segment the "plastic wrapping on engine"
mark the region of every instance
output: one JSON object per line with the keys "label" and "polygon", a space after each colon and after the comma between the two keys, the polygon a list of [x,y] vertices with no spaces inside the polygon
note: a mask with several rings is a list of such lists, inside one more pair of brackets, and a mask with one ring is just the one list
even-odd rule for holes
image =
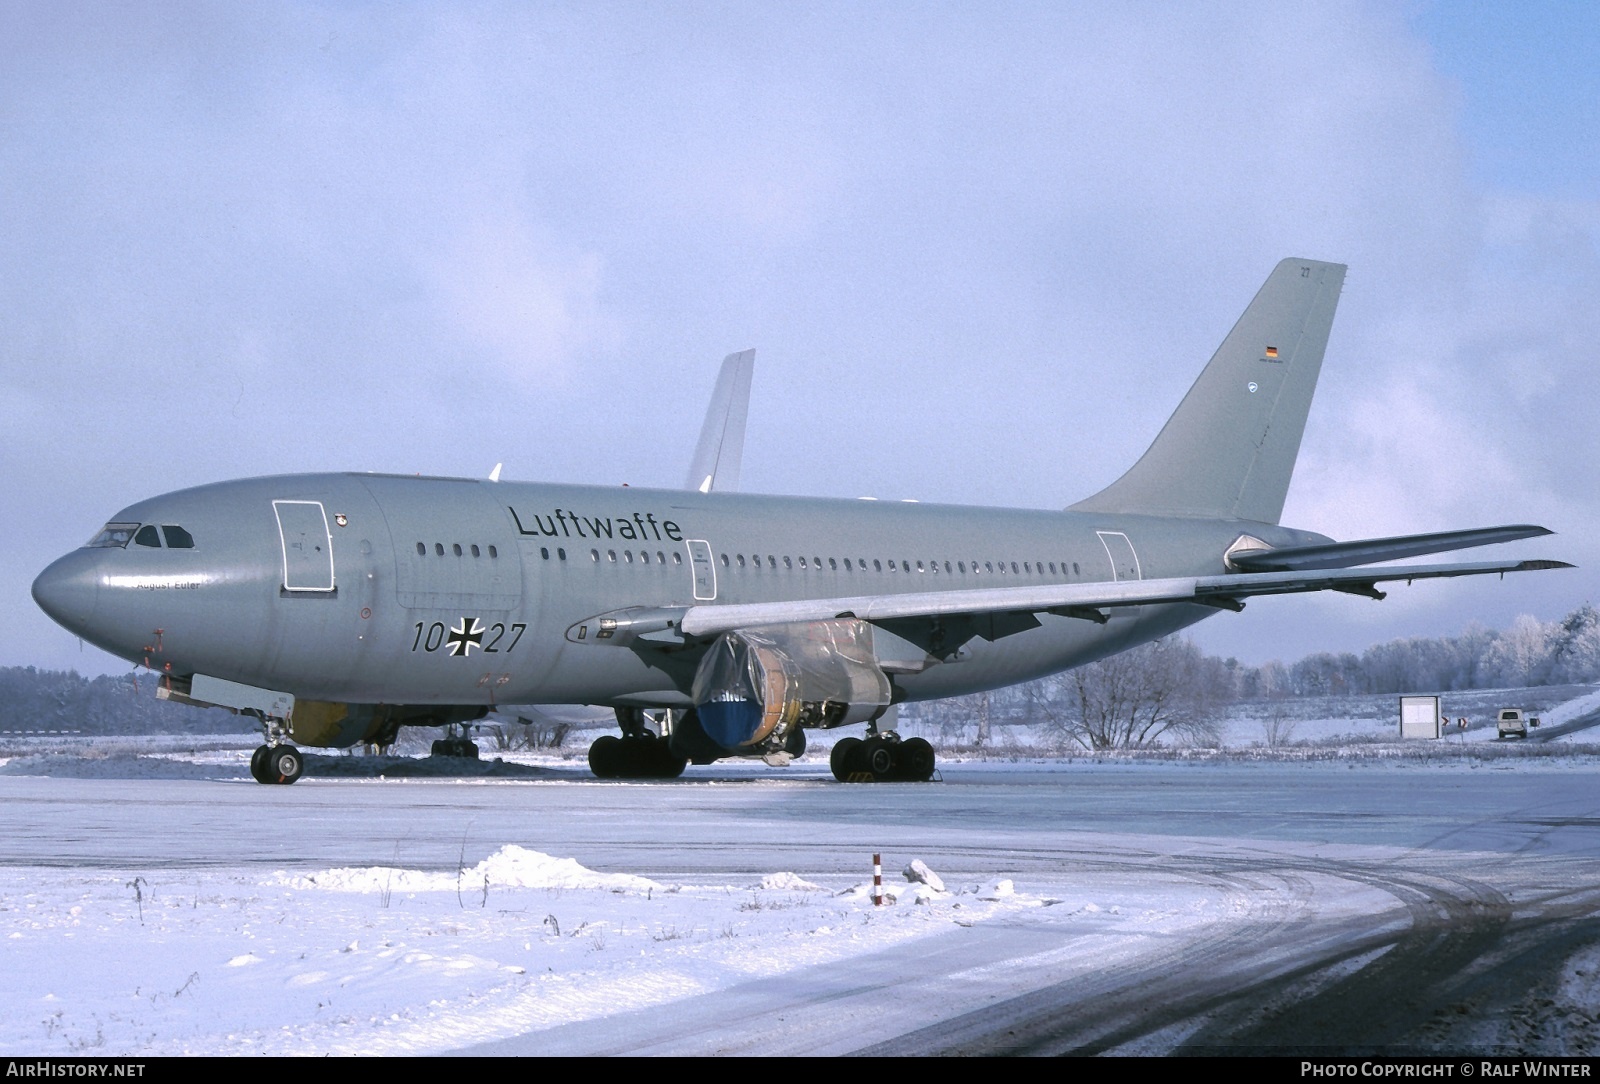
{"label": "plastic wrapping on engine", "polygon": [[873,718],[890,704],[891,688],[873,653],[871,625],[858,619],[835,620],[753,628],[723,634],[709,649],[696,674],[692,694],[701,726],[712,740],[726,748],[777,748],[795,727],[834,727]]}

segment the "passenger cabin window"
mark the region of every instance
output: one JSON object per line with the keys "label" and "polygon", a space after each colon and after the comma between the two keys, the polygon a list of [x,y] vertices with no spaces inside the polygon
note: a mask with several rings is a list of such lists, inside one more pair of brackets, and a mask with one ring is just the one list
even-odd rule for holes
{"label": "passenger cabin window", "polygon": [[194,548],[194,540],[191,534],[181,526],[171,525],[163,525],[162,528],[167,548],[182,549]]}
{"label": "passenger cabin window", "polygon": [[145,525],[134,535],[134,541],[137,545],[155,548],[160,548],[161,542],[155,525]]}
{"label": "passenger cabin window", "polygon": [[136,523],[110,522],[87,544],[87,548],[125,548],[140,525]]}
{"label": "passenger cabin window", "polygon": [[426,556],[426,547],[425,543],[419,541],[416,544],[417,555],[422,556]]}

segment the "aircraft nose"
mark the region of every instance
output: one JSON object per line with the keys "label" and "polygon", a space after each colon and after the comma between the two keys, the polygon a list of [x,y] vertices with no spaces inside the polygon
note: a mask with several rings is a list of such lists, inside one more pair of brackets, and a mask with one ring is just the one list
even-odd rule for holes
{"label": "aircraft nose", "polygon": [[71,631],[81,634],[93,616],[97,602],[98,588],[97,563],[88,552],[81,550],[69,554],[52,563],[37,577],[32,586],[33,598],[43,611],[58,623]]}

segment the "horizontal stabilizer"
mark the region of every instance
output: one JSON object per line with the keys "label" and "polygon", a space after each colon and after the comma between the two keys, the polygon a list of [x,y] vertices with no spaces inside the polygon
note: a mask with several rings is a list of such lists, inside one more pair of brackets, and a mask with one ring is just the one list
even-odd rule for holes
{"label": "horizontal stabilizer", "polygon": [[1240,571],[1250,572],[1298,571],[1343,568],[1507,542],[1552,534],[1547,528],[1534,525],[1505,526],[1271,549],[1239,550],[1228,554],[1230,563]]}

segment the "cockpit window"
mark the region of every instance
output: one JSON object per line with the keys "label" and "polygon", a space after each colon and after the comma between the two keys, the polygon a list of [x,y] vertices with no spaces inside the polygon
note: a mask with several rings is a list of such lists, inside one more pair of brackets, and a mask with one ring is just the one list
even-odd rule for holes
{"label": "cockpit window", "polygon": [[87,548],[125,548],[139,527],[138,523],[110,522],[87,544]]}
{"label": "cockpit window", "polygon": [[162,545],[155,525],[144,525],[134,536],[135,543],[141,546],[158,548]]}
{"label": "cockpit window", "polygon": [[194,539],[188,531],[180,526],[172,525],[163,525],[162,530],[164,534],[167,548],[194,548]]}

